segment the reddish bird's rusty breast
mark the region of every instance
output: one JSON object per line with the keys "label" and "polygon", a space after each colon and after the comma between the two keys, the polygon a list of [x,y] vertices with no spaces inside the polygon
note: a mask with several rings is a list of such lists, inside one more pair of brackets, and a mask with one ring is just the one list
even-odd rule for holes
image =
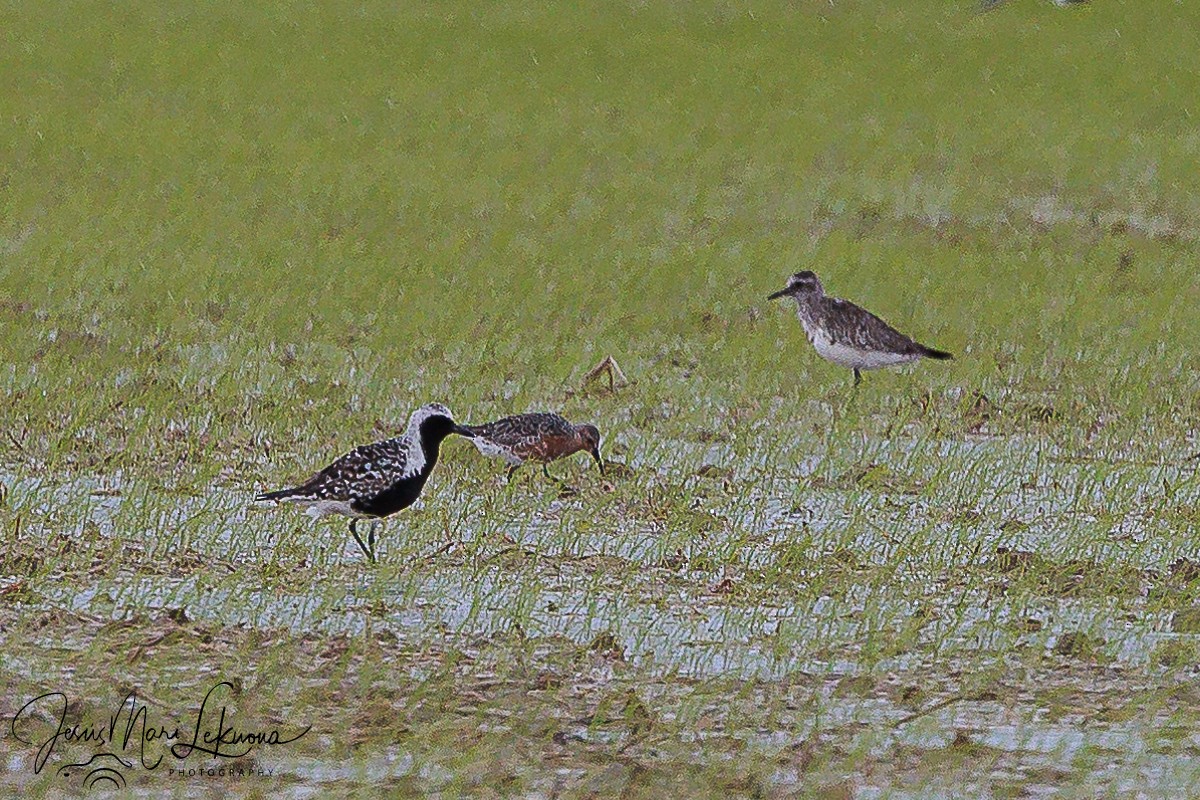
{"label": "reddish bird's rusty breast", "polygon": [[523,459],[544,462],[550,462],[573,454],[585,448],[582,438],[577,431],[574,435],[544,435],[532,441],[523,443],[514,449],[515,454]]}

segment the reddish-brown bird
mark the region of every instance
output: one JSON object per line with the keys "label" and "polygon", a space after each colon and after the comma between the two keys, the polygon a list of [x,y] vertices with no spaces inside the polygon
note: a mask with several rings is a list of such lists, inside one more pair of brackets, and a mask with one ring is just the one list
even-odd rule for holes
{"label": "reddish-brown bird", "polygon": [[558,414],[539,412],[510,416],[485,424],[464,427],[474,435],[473,442],[484,456],[503,458],[510,466],[508,475],[510,479],[518,467],[527,461],[541,462],[545,476],[549,477],[548,463],[582,451],[590,454],[603,474],[604,468],[599,449],[601,437],[597,428],[590,424],[574,425]]}

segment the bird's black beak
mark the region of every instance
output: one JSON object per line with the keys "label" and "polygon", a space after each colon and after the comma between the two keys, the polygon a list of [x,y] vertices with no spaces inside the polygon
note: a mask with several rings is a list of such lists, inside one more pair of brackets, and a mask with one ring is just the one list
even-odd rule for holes
{"label": "bird's black beak", "polygon": [[474,431],[467,427],[455,424],[451,429],[453,433],[469,438],[475,438],[476,435]]}
{"label": "bird's black beak", "polygon": [[599,448],[598,446],[591,450],[591,454],[597,465],[600,473],[603,477],[604,473],[604,464],[600,454]]}
{"label": "bird's black beak", "polygon": [[772,300],[780,297],[787,296],[789,293],[788,289],[784,288],[769,295],[767,299]]}

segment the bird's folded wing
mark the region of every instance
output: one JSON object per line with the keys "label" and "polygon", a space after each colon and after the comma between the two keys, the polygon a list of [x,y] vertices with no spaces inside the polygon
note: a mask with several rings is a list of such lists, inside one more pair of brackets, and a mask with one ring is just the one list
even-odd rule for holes
{"label": "bird's folded wing", "polygon": [[827,329],[833,342],[865,350],[877,350],[903,353],[915,350],[916,346],[912,339],[896,330],[878,316],[848,301],[839,299],[827,305]]}
{"label": "bird's folded wing", "polygon": [[388,440],[358,447],[331,463],[301,487],[308,494],[323,499],[350,500],[375,496],[404,475],[407,459],[407,451],[392,440]]}

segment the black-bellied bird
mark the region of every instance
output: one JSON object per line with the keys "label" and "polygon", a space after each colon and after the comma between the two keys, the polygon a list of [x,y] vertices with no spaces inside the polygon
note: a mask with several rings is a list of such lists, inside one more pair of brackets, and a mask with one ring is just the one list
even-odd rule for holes
{"label": "black-bellied bird", "polygon": [[[294,503],[303,506],[314,519],[337,514],[348,517],[351,534],[370,560],[375,561],[375,532],[381,520],[412,505],[419,496],[438,459],[441,442],[452,433],[473,438],[474,433],[455,422],[449,408],[433,402],[412,412],[403,435],[355,448],[337,459],[302,484],[291,488],[259,494],[255,500]],[[357,521],[372,520],[365,544],[357,531]]]}

